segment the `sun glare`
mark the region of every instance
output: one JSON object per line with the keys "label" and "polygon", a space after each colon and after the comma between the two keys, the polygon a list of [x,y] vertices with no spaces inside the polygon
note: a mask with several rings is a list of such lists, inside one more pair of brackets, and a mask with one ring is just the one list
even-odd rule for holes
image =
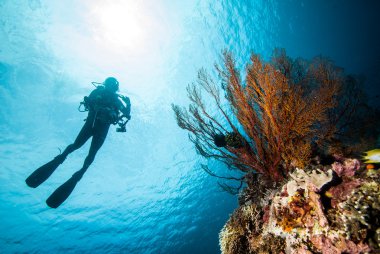
{"label": "sun glare", "polygon": [[145,33],[144,29],[145,23],[138,5],[133,1],[127,1],[108,1],[97,4],[94,8],[91,16],[93,27],[94,36],[100,43],[104,43],[110,47],[118,49],[132,49],[142,45]]}

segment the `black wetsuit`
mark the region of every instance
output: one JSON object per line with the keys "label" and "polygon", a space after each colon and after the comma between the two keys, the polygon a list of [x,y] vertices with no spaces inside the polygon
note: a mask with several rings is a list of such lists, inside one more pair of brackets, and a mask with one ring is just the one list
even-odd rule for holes
{"label": "black wetsuit", "polygon": [[64,160],[67,155],[84,145],[89,138],[92,137],[91,145],[88,154],[80,171],[77,172],[81,177],[94,160],[96,154],[103,144],[106,138],[110,125],[118,120],[120,110],[126,117],[130,118],[130,110],[131,106],[128,98],[126,96],[126,106],[120,101],[117,94],[110,91],[101,86],[94,90],[85,100],[89,111],[88,116],[84,125],[78,135],[74,143],[69,145],[60,156]]}

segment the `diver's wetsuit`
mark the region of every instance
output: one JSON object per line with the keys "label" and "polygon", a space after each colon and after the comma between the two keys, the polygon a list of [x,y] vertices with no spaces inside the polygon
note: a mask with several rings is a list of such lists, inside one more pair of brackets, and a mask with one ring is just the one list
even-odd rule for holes
{"label": "diver's wetsuit", "polygon": [[106,138],[110,125],[117,121],[119,111],[121,111],[125,116],[130,117],[130,103],[127,97],[126,108],[120,101],[117,94],[109,91],[103,87],[98,87],[87,97],[86,101],[89,112],[85,123],[78,135],[74,143],[69,145],[59,157],[64,161],[67,155],[84,145],[89,138],[92,137],[91,145],[89,151],[82,168],[76,174],[80,179],[94,160],[96,154],[103,144]]}

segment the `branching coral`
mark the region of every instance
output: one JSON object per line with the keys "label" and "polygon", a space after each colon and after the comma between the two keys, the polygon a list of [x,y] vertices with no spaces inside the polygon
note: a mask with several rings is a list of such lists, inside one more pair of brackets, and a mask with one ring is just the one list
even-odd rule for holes
{"label": "branching coral", "polygon": [[242,206],[233,212],[229,220],[219,234],[219,241],[221,248],[221,252],[224,254],[245,254],[249,253],[254,254],[258,254],[275,253],[279,254],[284,253],[283,251],[285,247],[285,240],[281,237],[270,234],[262,235],[262,215],[259,208],[253,204]]}
{"label": "branching coral", "polygon": [[246,250],[249,249],[249,239],[257,235],[261,232],[261,216],[259,210],[255,205],[251,204],[251,205],[242,206],[235,211],[226,224],[223,228],[219,235],[219,240],[221,248],[221,252],[225,254],[233,254],[246,253]]}

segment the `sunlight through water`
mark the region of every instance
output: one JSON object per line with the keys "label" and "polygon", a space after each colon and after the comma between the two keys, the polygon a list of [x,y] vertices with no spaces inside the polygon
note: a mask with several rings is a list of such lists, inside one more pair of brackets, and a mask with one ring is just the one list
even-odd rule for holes
{"label": "sunlight through water", "polygon": [[152,33],[147,25],[147,21],[150,17],[141,12],[139,9],[136,1],[118,1],[111,1],[95,3],[94,2],[89,18],[94,21],[92,25],[93,35],[99,44],[100,41],[105,41],[109,48],[116,48],[117,51],[138,49],[140,47],[144,46],[144,42],[146,39],[146,33]]}

